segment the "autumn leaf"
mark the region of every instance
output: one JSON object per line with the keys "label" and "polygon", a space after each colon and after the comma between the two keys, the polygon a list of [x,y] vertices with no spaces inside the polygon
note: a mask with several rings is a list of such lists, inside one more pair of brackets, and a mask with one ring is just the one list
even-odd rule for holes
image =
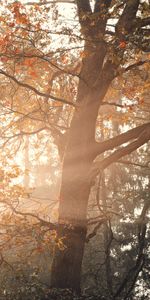
{"label": "autumn leaf", "polygon": [[33,70],[28,73],[33,77],[37,78],[38,77],[36,72]]}
{"label": "autumn leaf", "polygon": [[20,13],[16,15],[16,20],[17,24],[28,24],[29,22],[25,14],[20,14]]}
{"label": "autumn leaf", "polygon": [[119,46],[120,49],[125,49],[126,47],[126,42],[124,41],[120,41]]}
{"label": "autumn leaf", "polygon": [[0,46],[5,47],[8,45],[9,40],[9,36],[5,36],[5,37],[0,39]]}
{"label": "autumn leaf", "polygon": [[9,22],[9,27],[14,27],[15,25],[14,21],[13,23],[12,21],[10,24]]}
{"label": "autumn leaf", "polygon": [[86,50],[85,50],[80,53],[80,57],[83,58],[90,56],[90,52]]}
{"label": "autumn leaf", "polygon": [[16,1],[13,5],[13,11],[16,21],[17,24],[28,24],[29,22],[29,21],[25,13],[21,13],[20,11],[20,7],[21,8],[23,7],[21,3],[17,2]]}
{"label": "autumn leaf", "polygon": [[32,67],[35,61],[35,58],[26,58],[23,63],[23,65],[30,67]]}
{"label": "autumn leaf", "polygon": [[63,55],[61,58],[62,63],[66,64],[67,62],[68,64],[68,59],[67,55]]}

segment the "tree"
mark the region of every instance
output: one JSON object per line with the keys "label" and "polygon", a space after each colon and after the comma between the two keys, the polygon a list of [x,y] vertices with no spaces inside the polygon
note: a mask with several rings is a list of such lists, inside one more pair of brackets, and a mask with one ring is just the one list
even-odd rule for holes
{"label": "tree", "polygon": [[[104,37],[106,33],[106,26],[109,15],[109,8],[112,4],[111,1],[96,1],[94,11],[92,12],[89,1],[77,1],[78,11],[82,33],[85,39],[84,51],[89,52],[88,57],[84,58],[79,80],[77,101],[79,108],[74,113],[70,128],[67,146],[65,150],[60,198],[59,218],[60,226],[58,235],[61,237],[67,235],[67,249],[63,254],[57,249],[55,255],[52,270],[52,285],[59,287],[72,287],[79,291],[81,266],[86,235],[86,212],[93,176],[97,175],[99,171],[107,167],[110,163],[115,161],[134,150],[140,146],[149,139],[149,124],[143,125],[148,130],[143,133],[143,127],[138,127],[124,134],[98,144],[95,143],[95,125],[99,108],[102,102],[111,82],[115,78],[120,66],[125,63],[123,59],[127,43],[132,39],[137,27],[133,25],[136,21],[136,16],[139,5],[139,1],[128,1],[116,25],[115,41],[111,46],[114,59],[110,58]],[[116,151],[111,155],[98,163],[93,163],[97,156],[130,140],[135,140],[127,146]],[[70,224],[74,227],[69,229]]]}
{"label": "tree", "polygon": [[[60,31],[56,24],[59,11],[57,7],[57,1],[37,4],[31,3],[24,7],[20,2],[15,2],[8,8],[13,16],[17,25],[14,30],[11,23],[6,24],[2,18],[6,35],[2,39],[1,47],[2,53],[2,66],[0,73],[9,83],[11,87],[9,94],[13,100],[12,91],[17,87],[23,96],[23,100],[35,94],[31,101],[30,106],[26,106],[26,112],[22,112],[25,121],[27,115],[36,121],[29,134],[49,130],[63,158],[62,179],[60,192],[59,215],[57,230],[57,238],[63,240],[66,246],[65,251],[61,251],[56,244],[52,267],[51,286],[61,288],[71,288],[79,292],[80,290],[81,268],[87,231],[87,209],[90,192],[96,177],[100,173],[110,165],[149,141],[150,137],[150,123],[142,123],[133,128],[132,123],[129,130],[114,137],[97,142],[95,138],[96,124],[100,108],[104,103],[112,83],[117,77],[119,81],[125,76],[131,76],[133,70],[137,70],[141,66],[145,67],[148,63],[149,40],[148,36],[150,20],[148,16],[148,9],[147,2],[141,2],[137,0],[119,1],[106,1],[100,0],[94,1],[94,5],[88,0],[78,0],[74,2],[79,26],[77,30],[64,28],[63,24]],[[83,41],[83,51],[65,55],[65,42],[64,48],[56,45],[51,46],[53,34],[57,34],[62,37],[71,35],[71,43]],[[141,100],[143,90],[130,88],[126,85],[127,95],[132,94],[132,98]],[[44,13],[46,28],[43,29],[36,15]],[[51,24],[56,26],[56,31],[49,30],[49,10],[54,20]],[[9,99],[11,111],[18,108],[19,99],[15,98],[16,103]],[[17,134],[14,130],[13,138],[27,134],[26,130],[17,129]],[[30,18],[28,14],[28,6],[35,5]],[[76,96],[73,102],[67,99],[72,95]],[[74,59],[80,59],[80,63],[75,66]],[[28,129],[28,124],[23,123],[23,127]],[[105,154],[102,158],[98,159],[101,154]],[[22,94],[25,88],[27,94]],[[15,42],[14,49],[11,42]],[[60,97],[63,88],[63,97]],[[16,33],[13,37],[11,32]],[[57,52],[62,54],[58,57]],[[75,89],[77,85],[77,96]],[[7,138],[4,134],[2,138]],[[69,38],[65,41],[70,42]],[[73,43],[70,48],[73,49]],[[67,7],[68,3],[63,6]],[[113,153],[109,152],[114,149]]]}

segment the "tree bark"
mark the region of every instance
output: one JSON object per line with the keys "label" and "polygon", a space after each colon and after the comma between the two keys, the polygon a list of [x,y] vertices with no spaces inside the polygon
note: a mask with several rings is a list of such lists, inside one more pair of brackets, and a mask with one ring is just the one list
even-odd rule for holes
{"label": "tree bark", "polygon": [[[89,172],[93,161],[93,149],[95,145],[95,141],[94,137],[95,133],[95,126],[98,110],[98,105],[92,106],[92,112],[90,101],[86,100],[86,105],[81,106],[80,109],[75,111],[70,130],[70,132],[64,158],[61,189],[60,195],[59,216],[59,228],[57,233],[58,237],[58,246],[61,239],[64,244],[66,249],[62,250],[56,245],[52,268],[51,284],[53,287],[66,288],[71,288],[80,293],[80,281],[82,260],[84,251],[84,247],[86,236],[86,216],[88,200],[90,192]],[[91,94],[87,99],[91,98]]]}
{"label": "tree bark", "polygon": [[97,45],[90,48],[91,54],[88,58],[84,58],[81,73],[81,78],[79,81],[77,103],[78,107],[75,111],[70,127],[67,143],[64,156],[61,187],[59,205],[59,228],[57,233],[58,237],[58,241],[63,240],[66,247],[62,252],[57,245],[55,248],[51,274],[51,286],[58,288],[71,288],[79,292],[80,290],[81,268],[84,250],[84,246],[86,238],[86,220],[88,200],[89,198],[91,186],[91,177],[89,176],[92,165],[95,158],[95,149],[96,145],[95,136],[96,121],[100,105],[114,76],[113,66],[108,63],[102,68],[103,63],[102,63],[105,56],[105,47],[103,44]]}
{"label": "tree bark", "polygon": [[[85,51],[88,51],[89,56],[82,59],[82,69],[80,73],[80,78],[78,86],[77,107],[74,114],[70,127],[67,145],[66,146],[63,165],[61,191],[60,192],[59,217],[59,221],[58,240],[63,239],[66,248],[62,251],[56,246],[52,265],[51,282],[52,287],[71,288],[79,292],[80,290],[80,284],[81,268],[84,250],[84,246],[86,237],[86,220],[87,208],[91,185],[89,178],[90,171],[95,155],[94,149],[96,145],[95,138],[95,133],[96,121],[100,104],[103,99],[111,80],[112,72],[110,77],[104,68],[104,74],[101,74],[104,58],[106,53],[105,44],[104,42],[96,43],[90,39],[90,41],[85,41]],[[79,10],[89,10],[88,1],[83,2],[79,0]],[[92,34],[91,32],[87,33],[85,24],[83,23],[82,28],[85,34]],[[89,30],[91,30],[91,26],[89,26]],[[106,79],[106,72],[108,77]]]}

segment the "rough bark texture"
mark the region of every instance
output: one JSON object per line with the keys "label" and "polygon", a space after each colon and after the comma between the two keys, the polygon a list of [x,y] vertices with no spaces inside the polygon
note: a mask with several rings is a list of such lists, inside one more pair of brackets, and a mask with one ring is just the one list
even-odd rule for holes
{"label": "rough bark texture", "polygon": [[[92,95],[88,96],[86,105],[81,106],[79,110],[76,110],[72,122],[64,159],[61,189],[60,196],[59,219],[60,224],[58,234],[58,239],[63,239],[64,243],[66,247],[64,251],[60,251],[58,247],[55,250],[55,255],[52,268],[52,277],[51,282],[52,286],[64,288],[68,287],[75,289],[78,293],[80,290],[80,281],[81,267],[84,249],[86,234],[86,217],[87,207],[90,190],[90,184],[88,175],[92,165],[93,159],[93,150],[95,143],[94,139],[95,131],[95,126],[98,110],[98,105],[92,106],[91,107]],[[83,101],[80,97],[79,101]]]}
{"label": "rough bark texture", "polygon": [[59,228],[58,236],[59,238],[63,238],[63,241],[65,245],[65,249],[64,250],[60,250],[58,246],[55,250],[55,256],[53,261],[52,270],[52,278],[51,283],[53,287],[66,288],[71,288],[77,292],[78,293],[80,293],[80,284],[81,268],[85,242],[86,234],[86,228],[80,227],[79,226],[74,228],[72,226],[72,228],[68,226],[60,225]]}

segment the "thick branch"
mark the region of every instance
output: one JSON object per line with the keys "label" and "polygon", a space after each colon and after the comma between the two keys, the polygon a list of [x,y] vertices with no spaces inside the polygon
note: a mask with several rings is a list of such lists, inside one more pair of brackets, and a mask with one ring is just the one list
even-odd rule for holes
{"label": "thick branch", "polygon": [[108,1],[104,0],[96,0],[94,10],[94,12],[98,12],[102,9],[105,10],[103,9],[108,9],[111,4],[112,0],[106,0]]}
{"label": "thick branch", "polygon": [[150,60],[148,59],[146,60],[137,62],[131,65],[130,65],[124,69],[123,69],[122,73],[129,71],[143,65],[143,64],[148,63],[150,62]]}
{"label": "thick branch", "polygon": [[87,27],[89,30],[90,22],[89,15],[93,13],[92,12],[89,0],[76,0],[78,12],[79,21],[81,26],[82,32],[85,38],[87,37],[89,40],[89,37],[87,33]]}
{"label": "thick branch", "polygon": [[150,25],[150,17],[146,17],[148,18],[141,19],[137,19],[137,27],[142,27]]}
{"label": "thick branch", "polygon": [[150,132],[149,128],[145,128],[147,129],[143,130],[138,139],[128,145],[117,150],[109,156],[103,160],[99,162],[95,162],[93,165],[90,176],[91,180],[97,176],[97,175],[111,164],[117,161],[121,158],[126,155],[128,155],[144,144],[150,140]]}
{"label": "thick branch", "polygon": [[108,11],[109,8],[111,4],[112,0],[96,0],[95,3],[94,12],[96,19],[96,20],[95,24],[97,33],[104,34],[106,27],[107,20],[109,16]]}
{"label": "thick branch", "polygon": [[126,35],[133,31],[133,24],[135,20],[136,16],[136,15],[140,1],[138,0],[128,0],[126,5],[120,18],[116,26],[116,32],[118,35],[118,36],[120,39],[125,37],[125,35]]}
{"label": "thick branch", "polygon": [[81,12],[81,15],[84,11],[84,13],[91,12],[92,12],[91,9],[90,3],[89,0],[78,0],[76,1],[77,3],[78,10],[80,15]]}
{"label": "thick branch", "polygon": [[148,123],[147,123],[132,129],[115,137],[105,141],[101,142],[102,143],[97,143],[95,147],[95,156],[97,156],[101,154],[106,151],[110,150],[121,145],[130,141],[131,140],[135,139],[146,129],[150,130],[150,122]]}

